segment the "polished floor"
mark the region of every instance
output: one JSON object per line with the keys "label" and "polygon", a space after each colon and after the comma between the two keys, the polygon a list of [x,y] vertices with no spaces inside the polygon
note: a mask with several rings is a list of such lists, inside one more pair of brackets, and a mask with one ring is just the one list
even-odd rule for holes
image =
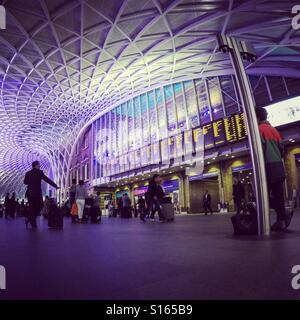
{"label": "polished floor", "polygon": [[291,286],[291,269],[293,265],[300,264],[300,211],[295,216],[289,231],[261,239],[254,237],[233,237],[229,215],[202,216],[198,215],[177,217],[174,223],[143,223],[135,219],[128,220],[104,218],[102,225],[73,225],[66,218],[64,230],[48,230],[46,223],[41,218],[39,230],[26,230],[22,219],[10,220],[0,220],[0,265],[5,266],[7,274],[7,290],[0,290],[0,299],[12,298],[17,299],[233,299],[300,298],[300,291],[293,290]]}

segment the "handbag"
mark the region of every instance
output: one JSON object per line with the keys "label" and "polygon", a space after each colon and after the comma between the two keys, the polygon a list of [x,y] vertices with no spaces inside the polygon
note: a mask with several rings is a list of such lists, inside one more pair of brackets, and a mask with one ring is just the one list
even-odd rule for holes
{"label": "handbag", "polygon": [[78,214],[78,207],[76,203],[73,203],[71,210],[71,215],[73,216],[77,216]]}

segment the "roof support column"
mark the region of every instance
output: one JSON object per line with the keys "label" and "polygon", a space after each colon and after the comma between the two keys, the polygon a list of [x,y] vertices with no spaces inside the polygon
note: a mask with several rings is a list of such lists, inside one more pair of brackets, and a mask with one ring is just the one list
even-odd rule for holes
{"label": "roof support column", "polygon": [[228,43],[229,53],[237,83],[238,90],[240,95],[245,115],[248,132],[248,137],[254,176],[257,209],[258,225],[258,235],[269,235],[270,231],[270,222],[269,205],[268,192],[263,151],[261,141],[258,124],[255,112],[255,104],[249,79],[246,73],[240,50],[241,47],[239,41],[234,38],[227,39]]}

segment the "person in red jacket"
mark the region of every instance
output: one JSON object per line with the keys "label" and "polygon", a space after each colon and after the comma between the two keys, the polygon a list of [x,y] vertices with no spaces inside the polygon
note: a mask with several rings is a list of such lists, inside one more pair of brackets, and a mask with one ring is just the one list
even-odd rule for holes
{"label": "person in red jacket", "polygon": [[268,114],[265,108],[257,107],[256,110],[263,150],[268,188],[270,200],[270,206],[273,207],[277,215],[277,221],[272,225],[271,230],[276,231],[283,231],[290,225],[290,217],[287,216],[285,210],[284,191],[285,171],[284,164],[282,159],[284,154],[282,139],[279,133],[267,120]]}

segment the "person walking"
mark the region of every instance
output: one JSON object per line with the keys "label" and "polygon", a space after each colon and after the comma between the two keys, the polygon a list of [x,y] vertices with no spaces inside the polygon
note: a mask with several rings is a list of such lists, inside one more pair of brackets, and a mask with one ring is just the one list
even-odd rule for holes
{"label": "person walking", "polygon": [[15,218],[16,210],[16,196],[15,192],[13,192],[11,198],[9,200],[9,216],[13,219]]}
{"label": "person walking", "polygon": [[203,197],[203,206],[205,213],[206,216],[207,214],[208,209],[212,215],[213,213],[211,206],[211,196],[208,191],[207,189]]}
{"label": "person walking", "polygon": [[233,192],[233,198],[235,206],[235,209],[238,214],[239,212],[243,199],[245,199],[245,191],[243,185],[240,180],[236,179],[234,179]]}
{"label": "person walking", "polygon": [[101,199],[99,190],[96,194],[96,196],[94,198],[92,210],[91,217],[91,222],[92,222],[96,223],[101,222],[101,209],[100,207]]}
{"label": "person walking", "polygon": [[283,231],[288,227],[291,221],[291,215],[287,216],[285,211],[284,188],[284,182],[286,177],[285,172],[284,164],[282,159],[284,154],[282,139],[279,133],[267,120],[268,114],[265,108],[261,107],[256,107],[255,111],[258,120],[259,130],[261,138],[264,156],[267,182],[270,200],[270,206],[273,207],[277,215],[277,220],[271,227],[271,231]]}
{"label": "person walking", "polygon": [[8,219],[9,213],[10,199],[10,195],[8,192],[5,197],[4,205],[5,207],[5,219]]}
{"label": "person walking", "polygon": [[158,212],[159,217],[159,221],[162,221],[161,222],[165,220],[162,213],[161,209],[161,205],[162,199],[164,196],[164,192],[162,186],[161,187],[162,181],[161,176],[158,174],[154,174],[153,178],[150,180],[147,192],[147,199],[149,207],[150,215],[150,219],[151,221],[155,221],[155,213]]}
{"label": "person walking", "polygon": [[29,205],[28,212],[28,216],[25,220],[26,228],[30,222],[32,228],[37,228],[36,219],[43,207],[43,201],[41,185],[41,181],[43,180],[49,184],[56,189],[60,189],[52,180],[48,178],[40,168],[40,164],[39,161],[34,161],[32,164],[32,169],[25,174],[24,183],[27,187],[25,195],[27,197]]}
{"label": "person walking", "polygon": [[294,188],[292,192],[292,198],[293,204],[293,208],[297,208],[298,204],[298,192],[297,188]]}
{"label": "person walking", "polygon": [[85,200],[87,197],[87,191],[84,185],[84,181],[83,180],[79,180],[79,184],[76,186],[75,199],[77,205],[78,211],[78,218],[80,223],[82,223],[84,208],[85,204]]}
{"label": "person walking", "polygon": [[122,212],[123,210],[122,217],[125,218],[131,218],[132,214],[131,216],[131,200],[126,192],[124,195],[123,193],[122,202]]}
{"label": "person walking", "polygon": [[137,204],[138,208],[138,212],[141,220],[145,222],[146,208],[146,203],[145,199],[141,196],[139,196]]}

